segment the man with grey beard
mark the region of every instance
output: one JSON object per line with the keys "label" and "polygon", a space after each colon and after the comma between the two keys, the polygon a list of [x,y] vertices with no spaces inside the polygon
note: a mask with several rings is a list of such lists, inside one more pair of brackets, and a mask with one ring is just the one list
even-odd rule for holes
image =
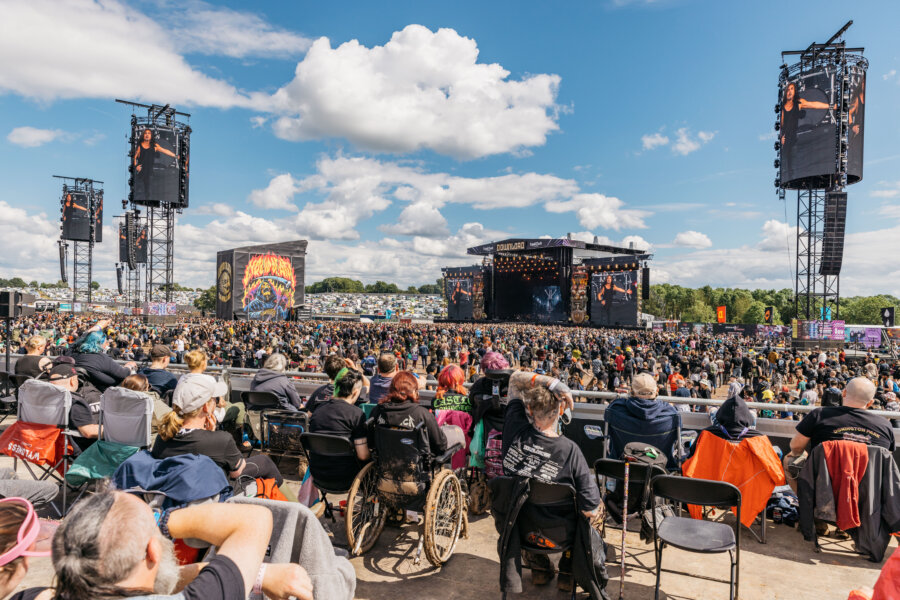
{"label": "man with grey beard", "polygon": [[[106,598],[167,598],[175,600],[245,600],[251,592],[280,600],[295,597],[301,600],[313,600],[312,584],[305,570],[297,564],[262,564],[271,533],[273,521],[271,512],[263,507],[241,504],[206,504],[165,512],[158,516],[139,498],[125,492],[106,490],[77,503],[55,533],[52,546],[52,558],[57,577],[56,598],[62,600],[82,600]],[[171,538],[191,538],[203,540],[217,547],[216,555],[209,563],[178,567]]]}

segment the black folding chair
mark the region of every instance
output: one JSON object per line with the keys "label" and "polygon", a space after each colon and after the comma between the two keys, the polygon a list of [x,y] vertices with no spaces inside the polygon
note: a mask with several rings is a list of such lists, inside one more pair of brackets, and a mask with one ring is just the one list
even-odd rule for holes
{"label": "black folding chair", "polygon": [[261,415],[264,411],[271,410],[279,410],[281,406],[277,395],[271,392],[251,391],[241,392],[241,399],[244,404],[251,430],[256,440],[262,444],[264,440],[262,432]]}
{"label": "black folding chair", "polygon": [[[532,478],[529,483],[529,492],[524,511],[528,505],[544,507],[559,507],[566,510],[571,510],[573,515],[573,521],[578,518],[575,491],[571,486],[563,484],[552,484],[544,483]],[[546,555],[563,552],[570,552],[573,546],[574,538],[567,539],[565,534],[567,527],[554,524],[546,528],[540,527],[539,538],[532,539],[528,532],[522,530],[521,549],[533,554]],[[576,598],[576,586],[573,581],[571,599]]]}
{"label": "black folding chair", "polygon": [[[733,527],[722,523],[669,515],[661,523],[657,522],[657,511],[653,511],[654,549],[656,556],[656,573],[655,600],[659,599],[660,578],[663,571],[729,584],[729,599],[738,598],[740,550],[741,512],[741,493],[737,487],[724,482],[665,475],[653,477],[651,484],[651,498],[660,497],[674,502],[721,508],[735,508],[735,522]],[[729,581],[662,568],[661,563],[663,550],[666,544],[690,552],[709,554],[729,552],[731,560],[730,577]]]}
{"label": "black folding chair", "polygon": [[[607,459],[601,458],[594,462],[595,475],[598,487],[601,491],[601,496],[604,506],[606,506],[607,487],[602,479],[607,480],[611,479],[624,484],[624,468],[625,462],[621,460]],[[649,479],[659,475],[666,475],[665,470],[659,466],[636,463],[629,463],[629,496],[636,487],[640,487],[641,495]],[[626,566],[636,567],[650,572],[652,568],[640,562]],[[608,518],[604,518],[600,535],[605,537],[606,527]],[[638,516],[646,507],[642,501],[638,508]],[[634,513],[629,513],[629,519],[634,517]],[[637,560],[637,554],[631,555]],[[648,499],[646,504],[652,504]],[[622,527],[626,526],[624,521]]]}
{"label": "black folding chair", "polygon": [[344,494],[349,492],[355,478],[347,480],[335,478],[333,470],[329,469],[329,462],[339,458],[351,458],[356,461],[357,456],[354,444],[350,439],[335,435],[316,433],[303,433],[300,437],[303,450],[306,455],[313,484],[321,493],[325,508],[325,514],[335,521],[331,504],[327,501],[327,494]]}

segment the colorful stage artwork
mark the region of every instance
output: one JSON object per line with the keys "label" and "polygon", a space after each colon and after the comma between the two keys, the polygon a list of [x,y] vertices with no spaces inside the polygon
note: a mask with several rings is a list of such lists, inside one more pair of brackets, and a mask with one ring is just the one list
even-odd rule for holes
{"label": "colorful stage artwork", "polygon": [[249,319],[269,321],[287,319],[294,302],[296,283],[293,265],[290,257],[268,253],[251,256],[245,270],[242,282],[243,286],[242,307]]}

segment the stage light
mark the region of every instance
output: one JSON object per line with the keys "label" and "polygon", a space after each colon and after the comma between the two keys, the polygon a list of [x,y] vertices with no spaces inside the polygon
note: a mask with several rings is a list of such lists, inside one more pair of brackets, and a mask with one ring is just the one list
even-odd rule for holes
{"label": "stage light", "polygon": [[776,169],[780,167],[780,163],[779,159],[775,159],[773,165],[774,163],[774,168],[776,168]]}
{"label": "stage light", "polygon": [[775,131],[780,131],[781,125],[780,121],[776,121],[774,127]]}
{"label": "stage light", "polygon": [[774,180],[774,184],[776,188],[777,188],[781,186],[781,182],[779,177]]}
{"label": "stage light", "polygon": [[778,114],[781,110],[781,106],[780,104],[776,104],[774,108],[774,112]]}
{"label": "stage light", "polygon": [[775,141],[774,146],[774,150],[779,151],[781,148],[781,142],[779,141]]}

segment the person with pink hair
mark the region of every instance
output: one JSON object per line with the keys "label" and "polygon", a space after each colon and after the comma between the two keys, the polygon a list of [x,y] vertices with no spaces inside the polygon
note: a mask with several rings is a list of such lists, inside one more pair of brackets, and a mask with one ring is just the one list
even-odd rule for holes
{"label": "person with pink hair", "polygon": [[469,430],[472,424],[472,405],[467,391],[464,386],[465,380],[465,372],[458,366],[452,363],[443,368],[438,376],[438,385],[432,406],[436,413],[438,425],[457,425],[465,432],[465,445],[463,449],[455,453],[452,459],[453,470],[466,467],[466,455],[470,440]]}

